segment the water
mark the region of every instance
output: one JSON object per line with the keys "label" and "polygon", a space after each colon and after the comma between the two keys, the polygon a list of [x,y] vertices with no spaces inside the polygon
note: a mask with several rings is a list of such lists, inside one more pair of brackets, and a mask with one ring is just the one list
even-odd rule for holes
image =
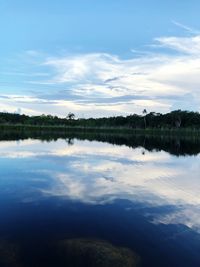
{"label": "water", "polygon": [[[85,136],[58,138],[40,137],[44,140],[23,137],[21,141],[19,136],[3,136],[0,142],[0,266],[44,266],[91,266],[81,260],[74,263],[69,258],[74,252],[74,248],[87,241],[98,247],[100,241],[118,250],[122,247],[139,255],[142,267],[195,267],[200,266],[200,153],[200,146],[198,140],[161,139],[139,137],[95,136]],[[68,258],[64,260],[62,242],[68,242]]]}

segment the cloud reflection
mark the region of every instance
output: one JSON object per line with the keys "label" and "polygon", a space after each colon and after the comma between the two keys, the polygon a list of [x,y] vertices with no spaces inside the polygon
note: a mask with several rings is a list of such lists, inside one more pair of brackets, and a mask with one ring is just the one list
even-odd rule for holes
{"label": "cloud reflection", "polygon": [[157,152],[153,152],[145,151],[144,155],[141,147],[134,149],[124,146],[115,146],[105,143],[97,142],[81,141],[75,140],[74,146],[69,146],[65,140],[41,144],[40,140],[26,140],[19,143],[9,142],[0,143],[1,150],[0,157],[11,159],[14,157],[22,158],[26,158],[30,160],[30,166],[34,163],[35,170],[30,167],[30,171],[34,173],[36,180],[44,175],[50,180],[43,187],[35,185],[35,189],[41,193],[44,198],[54,196],[83,202],[89,204],[104,204],[112,202],[118,199],[125,199],[135,203],[140,203],[147,207],[157,207],[174,206],[173,211],[165,211],[162,215],[156,214],[153,220],[151,219],[154,223],[171,223],[184,224],[195,229],[200,229],[199,211],[200,207],[200,188],[199,181],[200,163],[199,165],[200,156],[192,157],[175,157],[163,151]]}

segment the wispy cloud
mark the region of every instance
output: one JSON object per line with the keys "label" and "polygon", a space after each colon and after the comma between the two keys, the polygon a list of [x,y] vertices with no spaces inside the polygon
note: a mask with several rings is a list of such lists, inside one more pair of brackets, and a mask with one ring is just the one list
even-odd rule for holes
{"label": "wispy cloud", "polygon": [[172,20],[172,23],[177,26],[192,34],[198,35],[199,33],[200,35],[200,31],[197,30],[186,25],[179,22],[175,20]]}

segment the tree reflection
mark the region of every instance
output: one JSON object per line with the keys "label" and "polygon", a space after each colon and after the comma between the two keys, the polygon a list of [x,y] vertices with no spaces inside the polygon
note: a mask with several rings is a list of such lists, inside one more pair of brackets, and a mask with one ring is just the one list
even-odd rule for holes
{"label": "tree reflection", "polygon": [[36,139],[49,142],[58,140],[60,138],[65,139],[68,145],[74,145],[74,139],[105,142],[115,145],[125,145],[132,148],[142,147],[146,150],[151,151],[155,150],[159,151],[163,150],[169,153],[177,156],[182,155],[197,155],[200,151],[200,138],[195,136],[185,136],[155,135],[125,134],[103,133],[94,133],[83,131],[84,132],[69,131],[65,132],[43,131],[45,130],[37,131],[31,131],[23,130],[17,131],[1,131],[0,136],[0,141],[11,140],[19,141],[20,140],[24,140],[29,138]]}

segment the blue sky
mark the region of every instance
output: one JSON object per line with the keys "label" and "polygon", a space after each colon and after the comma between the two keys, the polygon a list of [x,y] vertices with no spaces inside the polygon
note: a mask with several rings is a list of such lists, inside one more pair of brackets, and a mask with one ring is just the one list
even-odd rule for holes
{"label": "blue sky", "polygon": [[0,0],[0,59],[0,89],[1,111],[19,111],[23,113],[34,114],[48,113],[65,116],[70,110],[80,117],[98,116],[124,115],[136,112],[140,113],[145,108],[149,111],[167,112],[178,108],[199,111],[200,101],[199,93],[200,83],[200,23],[199,19],[200,2],[193,0],[162,1],[152,0],[133,1],[127,0],[103,0],[99,1],[85,0],[61,1],[45,0],[41,1],[9,0]]}

